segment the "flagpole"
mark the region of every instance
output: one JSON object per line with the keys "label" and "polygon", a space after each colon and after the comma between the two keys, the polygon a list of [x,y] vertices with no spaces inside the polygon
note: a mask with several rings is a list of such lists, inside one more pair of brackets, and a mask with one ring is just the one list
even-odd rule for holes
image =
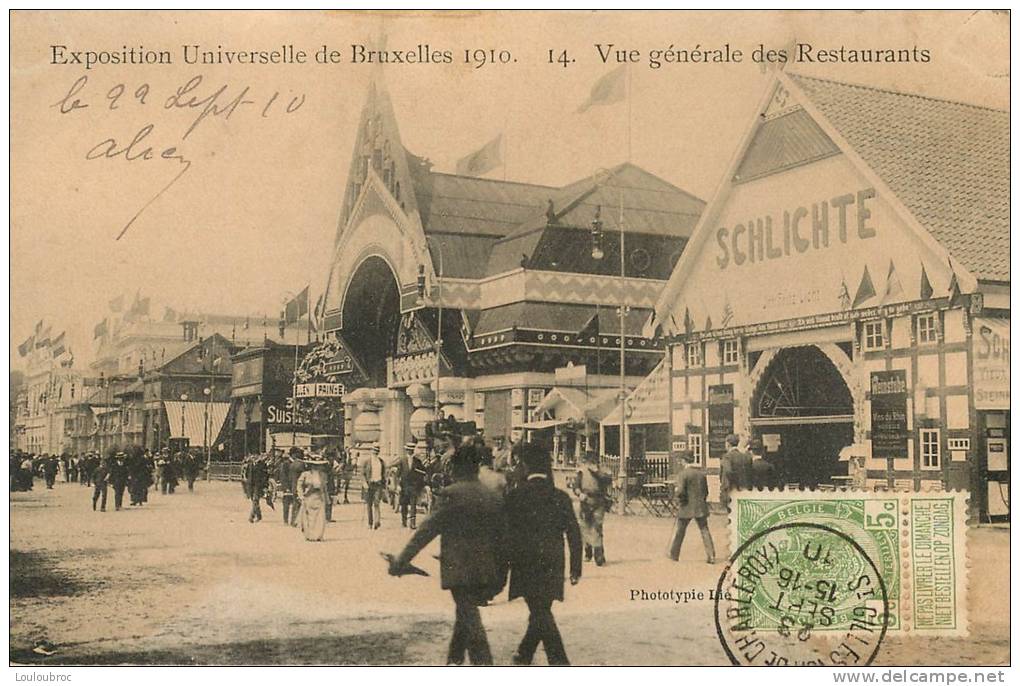
{"label": "flagpole", "polygon": [[[629,163],[632,159],[632,80],[630,63],[625,66],[626,74],[627,112],[627,156],[626,161]],[[622,206],[621,208],[621,218],[622,216]]]}

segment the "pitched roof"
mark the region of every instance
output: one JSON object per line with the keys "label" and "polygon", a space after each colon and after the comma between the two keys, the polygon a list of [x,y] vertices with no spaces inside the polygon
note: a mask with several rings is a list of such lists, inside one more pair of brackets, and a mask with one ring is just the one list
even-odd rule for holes
{"label": "pitched roof", "polygon": [[423,193],[428,197],[426,202],[420,202],[426,232],[461,233],[479,234],[500,237],[507,235],[545,206],[546,201],[557,190],[547,186],[479,178],[433,172],[428,175],[428,180],[416,188],[420,199]]}
{"label": "pitched roof", "polygon": [[1009,112],[906,93],[787,74],[926,229],[978,279],[1009,281],[1009,207],[1010,187]]}

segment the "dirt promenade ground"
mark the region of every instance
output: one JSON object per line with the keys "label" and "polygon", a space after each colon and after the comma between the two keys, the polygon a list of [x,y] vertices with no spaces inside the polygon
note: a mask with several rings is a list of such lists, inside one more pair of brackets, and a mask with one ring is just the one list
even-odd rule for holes
{"label": "dirt promenade ground", "polygon": [[[279,508],[258,525],[248,524],[246,502],[237,483],[198,482],[195,493],[151,494],[147,506],[113,512],[93,513],[88,488],[62,482],[49,492],[37,481],[35,492],[11,493],[11,662],[41,664],[443,664],[454,609],[448,593],[439,590],[435,542],[417,560],[433,577],[389,578],[378,552],[397,552],[409,535],[399,524],[399,516],[386,510],[381,530],[367,531],[360,504],[340,505],[322,543],[306,543],[297,530],[282,524]],[[602,568],[585,565],[584,577],[554,609],[570,658],[576,664],[724,664],[727,660],[715,634],[712,602],[707,599],[723,567],[704,563],[700,539],[692,526],[679,564],[664,557],[673,522],[646,516],[608,517],[606,527],[610,564]],[[1009,661],[1008,529],[978,528],[970,533],[971,625],[969,639],[887,638],[875,664],[1003,664]],[[527,610],[522,601],[507,603],[504,594],[482,613],[497,664],[507,664],[526,626]],[[631,590],[657,590],[702,591],[706,599],[687,603],[631,600]],[[721,556],[728,551],[724,517],[712,517],[712,529]],[[55,656],[41,657],[30,652],[34,641],[43,637],[59,647]]]}

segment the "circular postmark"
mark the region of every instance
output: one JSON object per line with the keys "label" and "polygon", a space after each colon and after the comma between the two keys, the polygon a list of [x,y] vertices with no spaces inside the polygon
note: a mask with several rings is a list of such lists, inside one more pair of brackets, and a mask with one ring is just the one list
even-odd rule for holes
{"label": "circular postmark", "polygon": [[715,593],[715,626],[722,647],[734,665],[755,666],[817,665],[822,666],[864,666],[872,663],[884,638],[889,624],[889,600],[887,586],[877,565],[857,541],[835,528],[816,523],[792,522],[773,526],[749,537],[733,554],[720,576]]}

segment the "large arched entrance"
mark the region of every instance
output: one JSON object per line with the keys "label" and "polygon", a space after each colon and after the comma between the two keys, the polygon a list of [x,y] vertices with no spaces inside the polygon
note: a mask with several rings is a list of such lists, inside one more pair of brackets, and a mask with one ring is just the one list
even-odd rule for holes
{"label": "large arched entrance", "polygon": [[353,354],[362,365],[368,377],[368,386],[386,387],[387,358],[393,354],[400,320],[400,296],[397,280],[389,264],[382,257],[370,256],[361,262],[352,277],[344,297],[342,314],[343,336]]}
{"label": "large arched entrance", "polygon": [[853,421],[854,405],[851,392],[837,367],[823,351],[813,345],[782,349],[773,356],[759,380],[752,399],[751,420],[754,436],[760,440],[782,483],[794,483],[811,487],[834,482],[834,477],[847,476],[847,465],[839,462],[839,451],[854,441]]}

